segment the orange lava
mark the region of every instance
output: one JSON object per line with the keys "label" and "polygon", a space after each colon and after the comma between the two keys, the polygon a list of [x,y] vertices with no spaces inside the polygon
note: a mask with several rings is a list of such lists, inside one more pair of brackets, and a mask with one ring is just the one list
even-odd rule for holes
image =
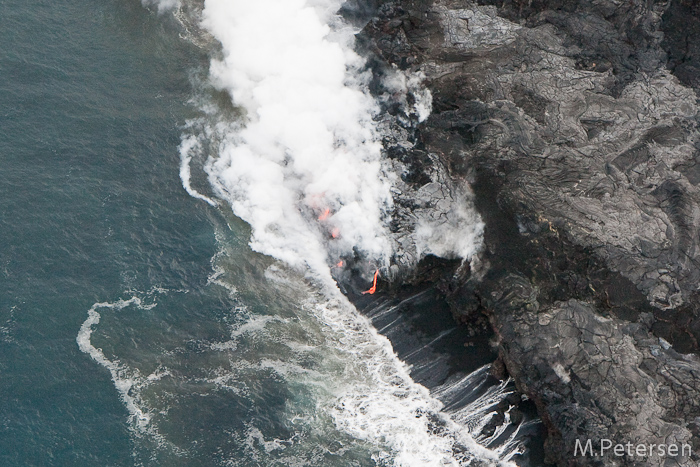
{"label": "orange lava", "polygon": [[318,220],[323,221],[327,219],[329,217],[330,213],[330,209],[328,207],[319,217],[318,215]]}
{"label": "orange lava", "polygon": [[336,264],[337,265],[335,266],[340,268],[344,266],[344,262],[345,261],[341,260]]}
{"label": "orange lava", "polygon": [[331,233],[332,238],[338,238],[340,231],[337,227],[333,229]]}
{"label": "orange lava", "polygon": [[373,283],[369,290],[362,292],[362,294],[373,294],[377,291],[376,290],[378,275],[379,270],[376,270],[374,274]]}

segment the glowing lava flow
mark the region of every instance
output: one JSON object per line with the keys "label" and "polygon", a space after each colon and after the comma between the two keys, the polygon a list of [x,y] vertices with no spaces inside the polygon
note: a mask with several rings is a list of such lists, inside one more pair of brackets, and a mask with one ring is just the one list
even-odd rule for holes
{"label": "glowing lava flow", "polygon": [[327,219],[329,217],[330,213],[330,209],[328,207],[318,218],[319,221],[323,221]]}
{"label": "glowing lava flow", "polygon": [[379,270],[376,270],[374,274],[373,283],[369,290],[362,292],[362,294],[373,294],[377,291],[376,290],[378,275]]}

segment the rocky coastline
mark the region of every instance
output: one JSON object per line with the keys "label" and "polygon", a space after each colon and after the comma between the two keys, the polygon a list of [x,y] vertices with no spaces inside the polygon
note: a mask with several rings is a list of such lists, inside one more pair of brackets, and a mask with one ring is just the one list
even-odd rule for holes
{"label": "rocky coastline", "polygon": [[[484,222],[484,247],[469,267],[452,261],[438,262],[401,281],[433,282],[449,303],[453,316],[477,335],[491,334],[499,356],[492,369],[497,377],[512,376],[519,391],[533,401],[546,429],[545,462],[559,466],[693,466],[700,458],[700,164],[699,91],[700,86],[700,8],[693,1],[601,0],[394,0],[347,12],[367,17],[357,42],[375,77],[374,92],[382,94],[382,78],[396,69],[419,76],[432,95],[432,114],[424,121],[402,121],[389,104],[385,109],[386,154],[407,167],[403,177],[407,193],[439,181],[451,193],[464,187],[462,201],[472,203]],[[692,455],[576,455],[576,445],[590,440],[595,447],[608,440],[615,444],[692,445]],[[413,209],[408,194],[396,211]]]}

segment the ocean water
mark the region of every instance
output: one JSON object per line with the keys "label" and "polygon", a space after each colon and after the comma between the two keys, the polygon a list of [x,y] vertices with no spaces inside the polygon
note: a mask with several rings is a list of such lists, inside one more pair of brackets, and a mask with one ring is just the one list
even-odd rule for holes
{"label": "ocean water", "polygon": [[[331,265],[360,245],[377,268],[388,261],[383,212],[391,202],[386,195],[392,175],[384,170],[372,123],[374,103],[362,90],[362,78],[343,74],[362,64],[349,50],[349,36],[333,15],[338,4],[319,2],[311,9],[294,0],[278,19],[294,18],[305,27],[284,32],[302,41],[291,50],[316,50],[320,55],[295,57],[336,63],[336,68],[314,68],[309,75],[242,58],[253,42],[227,44],[226,34],[237,27],[234,18],[272,10],[245,9],[246,2],[209,1],[209,31],[225,45],[184,27],[170,10],[132,0],[1,1],[0,6],[0,191],[0,465],[17,466],[399,466],[466,465],[478,459],[492,465],[516,453],[512,439],[491,451],[475,443],[472,432],[510,389],[504,385],[476,400],[476,409],[459,403],[460,417],[442,413],[443,403],[411,379],[411,369],[397,358],[388,340],[376,332],[335,287]],[[289,94],[271,94],[281,82],[259,87],[264,73],[291,79]],[[452,378],[441,392],[480,385],[477,377]],[[343,112],[324,111],[329,98],[340,95]],[[250,54],[255,59],[278,47],[274,43]],[[302,126],[289,112],[301,104]],[[315,222],[326,210],[333,211],[327,224]],[[321,76],[310,90],[302,84]]]}
{"label": "ocean water", "polygon": [[[212,332],[222,312],[231,307],[214,292],[203,289],[211,269],[209,259],[217,250],[211,216],[182,190],[176,167],[180,130],[188,111],[185,104],[191,88],[184,63],[198,64],[198,51],[181,43],[163,21],[145,11],[139,2],[35,1],[4,1],[0,3],[0,140],[1,266],[0,299],[0,465],[133,465],[133,444],[126,419],[126,411],[107,373],[79,351],[75,338],[89,308],[96,302],[152,293],[154,289],[186,290],[168,314],[181,323],[189,322],[192,332]],[[198,321],[195,316],[205,309],[209,319]]]}

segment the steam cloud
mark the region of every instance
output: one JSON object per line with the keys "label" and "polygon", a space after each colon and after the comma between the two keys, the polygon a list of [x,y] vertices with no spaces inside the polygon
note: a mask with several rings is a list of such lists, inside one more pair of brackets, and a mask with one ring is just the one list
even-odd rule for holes
{"label": "steam cloud", "polygon": [[180,0],[142,0],[142,4],[145,6],[156,6],[159,13],[174,9],[180,6]]}
{"label": "steam cloud", "polygon": [[213,83],[230,94],[234,103],[246,111],[245,121],[221,146],[218,157],[208,169],[218,195],[230,202],[235,213],[251,225],[253,232],[251,247],[295,266],[309,266],[318,271],[328,268],[327,250],[335,257],[351,253],[355,247],[378,263],[386,263],[393,248],[385,229],[383,219],[391,208],[391,181],[382,168],[380,147],[372,118],[377,111],[376,103],[363,89],[363,76],[358,72],[364,61],[352,50],[353,31],[341,28],[331,29],[327,23],[339,21],[334,16],[339,4],[325,0],[318,1],[312,6],[304,0],[208,0],[203,11],[203,25],[221,42],[223,56],[211,63],[210,73]]}
{"label": "steam cloud", "polygon": [[[235,118],[217,118],[217,105],[203,104],[202,110],[215,118],[181,144],[181,177],[187,193],[212,205],[216,203],[190,186],[190,163],[193,156],[210,155],[205,167],[216,195],[231,205],[235,214],[252,227],[251,247],[297,268],[311,270],[317,278],[330,279],[328,266],[359,253],[372,267],[386,268],[393,259],[400,265],[409,267],[426,254],[470,259],[481,244],[483,225],[472,206],[469,188],[456,186],[436,167],[430,184],[415,191],[395,176],[403,171],[400,162],[383,160],[375,118],[380,108],[368,91],[369,73],[363,73],[364,60],[354,52],[354,32],[336,15],[342,0],[206,0],[201,9],[202,26],[222,45],[209,67],[210,84],[227,93],[239,113]],[[421,75],[396,71],[385,78],[386,98],[402,105],[406,118],[421,122],[429,117],[432,99],[429,91],[421,86]],[[390,234],[388,228],[396,193],[403,199],[414,198],[417,209],[399,216],[413,225],[402,225],[400,234]],[[179,5],[179,0],[159,0],[158,11]],[[442,200],[430,195],[435,190],[453,193]]]}

